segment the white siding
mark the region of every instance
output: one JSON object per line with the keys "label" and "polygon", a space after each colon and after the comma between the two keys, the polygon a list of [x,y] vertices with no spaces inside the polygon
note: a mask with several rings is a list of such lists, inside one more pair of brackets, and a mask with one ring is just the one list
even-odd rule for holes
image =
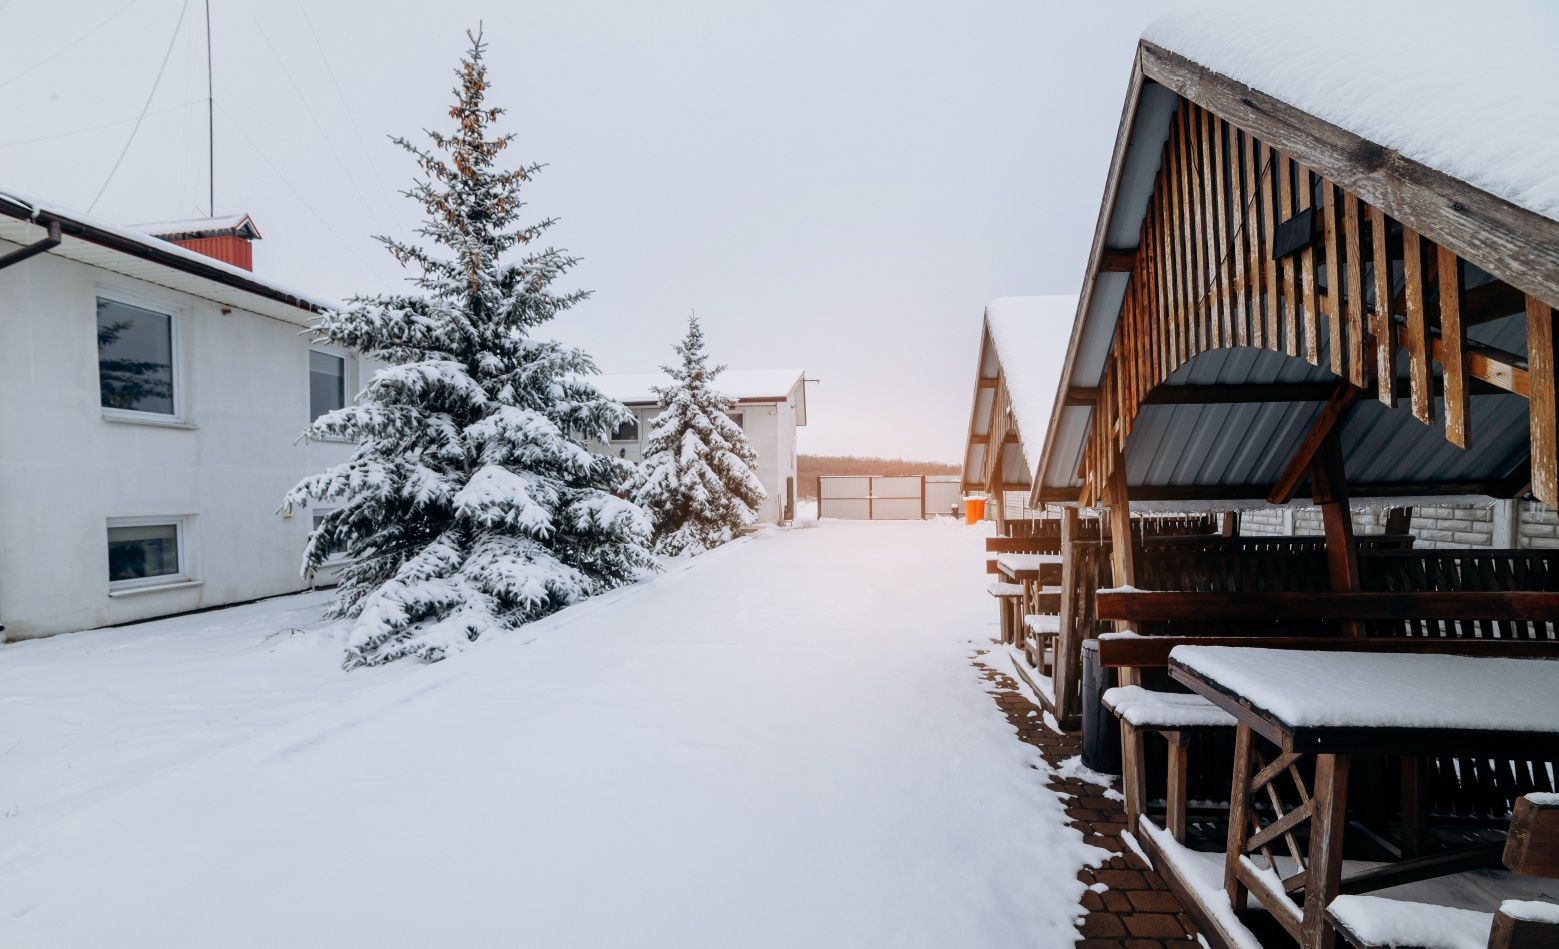
{"label": "white siding", "polygon": [[[239,310],[224,312],[213,302],[46,253],[0,272],[0,483],[0,622],[11,639],[117,623],[304,589],[298,566],[312,520],[309,512],[277,513],[283,494],[304,476],[348,457],[350,445],[295,443],[309,419],[307,339],[297,325]],[[100,292],[117,290],[179,313],[179,372],[187,427],[164,427],[104,420],[99,397],[95,298]],[[201,585],[109,597],[106,533],[109,518],[180,516],[187,518],[193,573]],[[351,392],[361,371],[354,358],[347,379]]]}

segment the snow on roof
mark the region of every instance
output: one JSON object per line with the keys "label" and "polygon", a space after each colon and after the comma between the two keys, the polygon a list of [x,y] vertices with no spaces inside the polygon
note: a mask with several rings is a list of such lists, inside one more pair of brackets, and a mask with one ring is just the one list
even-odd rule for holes
{"label": "snow on roof", "polygon": [[[293,289],[244,269],[186,248],[136,228],[122,226],[11,190],[0,190],[0,205],[9,204],[19,206],[28,212],[27,220],[35,223],[41,218],[50,218],[72,223],[126,242],[137,244],[164,258],[178,258],[206,269],[223,273],[250,285],[261,287],[283,297],[290,297],[304,305],[327,309],[337,304],[322,297]],[[100,263],[95,257],[87,262],[146,280],[144,274],[118,270]],[[54,252],[75,259],[80,259],[64,244]],[[13,239],[1,227],[0,239]],[[181,285],[174,288],[194,292]],[[0,213],[0,222],[8,217]],[[82,237],[82,241],[91,242],[89,237]]]}
{"label": "snow on roof", "polygon": [[153,236],[168,240],[225,234],[234,234],[260,240],[261,235],[251,216],[246,213],[234,215],[180,220],[132,225],[132,229]]}
{"label": "snow on roof", "polygon": [[1018,426],[1024,456],[1031,468],[1037,464],[1059,386],[1078,300],[1075,294],[1000,297],[989,302],[984,312]]}
{"label": "snow on roof", "polygon": [[1144,31],[1143,38],[1382,146],[1551,219],[1559,220],[1559,115],[1551,91],[1553,51],[1559,43],[1559,5],[1546,0],[1516,0],[1470,7],[1450,0],[1423,0],[1410,6],[1396,3],[1360,4],[1351,0],[1316,0],[1298,15],[1287,6],[1202,4],[1159,17]]}
{"label": "snow on roof", "polygon": [[[728,370],[719,374],[712,383],[713,388],[731,398],[742,401],[784,401],[803,376],[802,369],[762,369],[758,370]],[[589,380],[605,395],[625,404],[654,404],[658,401],[652,389],[671,385],[673,380],[663,372],[659,371],[651,373],[611,374],[602,375]]]}

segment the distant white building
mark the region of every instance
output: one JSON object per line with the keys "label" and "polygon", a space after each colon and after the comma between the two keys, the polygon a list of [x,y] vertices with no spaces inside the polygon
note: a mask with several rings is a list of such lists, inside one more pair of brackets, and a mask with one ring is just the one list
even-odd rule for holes
{"label": "distant white building", "polygon": [[299,573],[302,552],[318,509],[278,513],[282,495],[302,477],[348,458],[350,444],[298,443],[298,435],[318,414],[345,404],[369,372],[350,352],[312,345],[304,329],[321,305],[249,272],[250,242],[260,235],[248,217],[170,224],[163,239],[0,193],[0,469],[0,622],[7,640],[131,621],[300,590],[308,585]]}
{"label": "distant white building", "polygon": [[[759,513],[759,521],[775,523],[792,518],[795,503],[797,465],[796,428],[808,424],[804,372],[799,369],[772,370],[726,370],[715,379],[713,387],[737,402],[730,416],[741,425],[757,456],[757,472],[768,495]],[[619,427],[607,445],[597,443],[592,447],[640,462],[650,423],[660,410],[653,388],[671,385],[670,378],[659,372],[601,376],[592,380],[606,395],[623,403],[634,412],[637,421]]]}

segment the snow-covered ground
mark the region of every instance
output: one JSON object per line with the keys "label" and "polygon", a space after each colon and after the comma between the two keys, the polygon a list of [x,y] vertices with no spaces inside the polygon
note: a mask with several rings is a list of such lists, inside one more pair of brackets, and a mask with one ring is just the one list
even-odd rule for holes
{"label": "snow-covered ground", "polygon": [[544,945],[549,946],[1068,946],[1082,888],[1074,871],[1094,857],[1044,784],[1043,761],[1014,735],[968,658],[993,632],[995,613],[984,591],[982,529],[939,523],[828,523],[762,533],[434,665],[340,672],[340,635],[317,620],[321,596],[291,597],[214,613],[0,647],[0,946]]}

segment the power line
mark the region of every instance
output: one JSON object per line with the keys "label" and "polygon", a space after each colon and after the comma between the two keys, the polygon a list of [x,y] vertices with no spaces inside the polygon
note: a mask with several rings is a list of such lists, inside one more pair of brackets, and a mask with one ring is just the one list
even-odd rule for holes
{"label": "power line", "polygon": [[387,288],[390,283],[374,268],[334,229],[326,218],[318,212],[271,160],[254,140],[222,106],[216,106],[232,126],[249,144],[253,150],[272,171],[281,182],[316,219],[369,274]]}
{"label": "power line", "polygon": [[93,210],[113,178],[129,149],[144,119],[159,86],[179,33],[190,0],[183,1],[173,32],[151,89],[133,128],[125,144],[98,193],[88,207],[89,213]]}
{"label": "power line", "polygon": [[[0,88],[7,86],[28,75],[72,49],[101,30],[138,2],[138,0],[130,0],[105,19],[63,47],[7,79],[0,82]],[[0,4],[0,10],[4,10],[4,4]]]}
{"label": "power line", "polygon": [[346,100],[340,84],[331,64],[331,58],[325,51],[305,6],[300,0],[298,5],[299,11],[309,31],[336,92],[338,100],[347,116],[357,141],[389,211],[397,226],[402,232],[406,230],[394,202],[390,198],[391,191],[385,185],[366,145],[365,137],[355,119],[355,112]]}
{"label": "power line", "polygon": [[[28,139],[0,142],[0,147],[10,147],[30,144],[58,139],[119,126],[136,121],[136,117],[129,117],[119,120]],[[199,101],[193,100],[182,104],[148,112],[144,117],[149,118],[188,109]]]}
{"label": "power line", "polygon": [[356,177],[347,166],[334,145],[287,66],[269,37],[259,19],[253,12],[252,8],[245,1],[244,6],[262,38],[280,67],[283,74],[297,95],[305,110],[340,167],[344,175],[372,220],[375,227],[381,232],[385,230],[357,183]]}

